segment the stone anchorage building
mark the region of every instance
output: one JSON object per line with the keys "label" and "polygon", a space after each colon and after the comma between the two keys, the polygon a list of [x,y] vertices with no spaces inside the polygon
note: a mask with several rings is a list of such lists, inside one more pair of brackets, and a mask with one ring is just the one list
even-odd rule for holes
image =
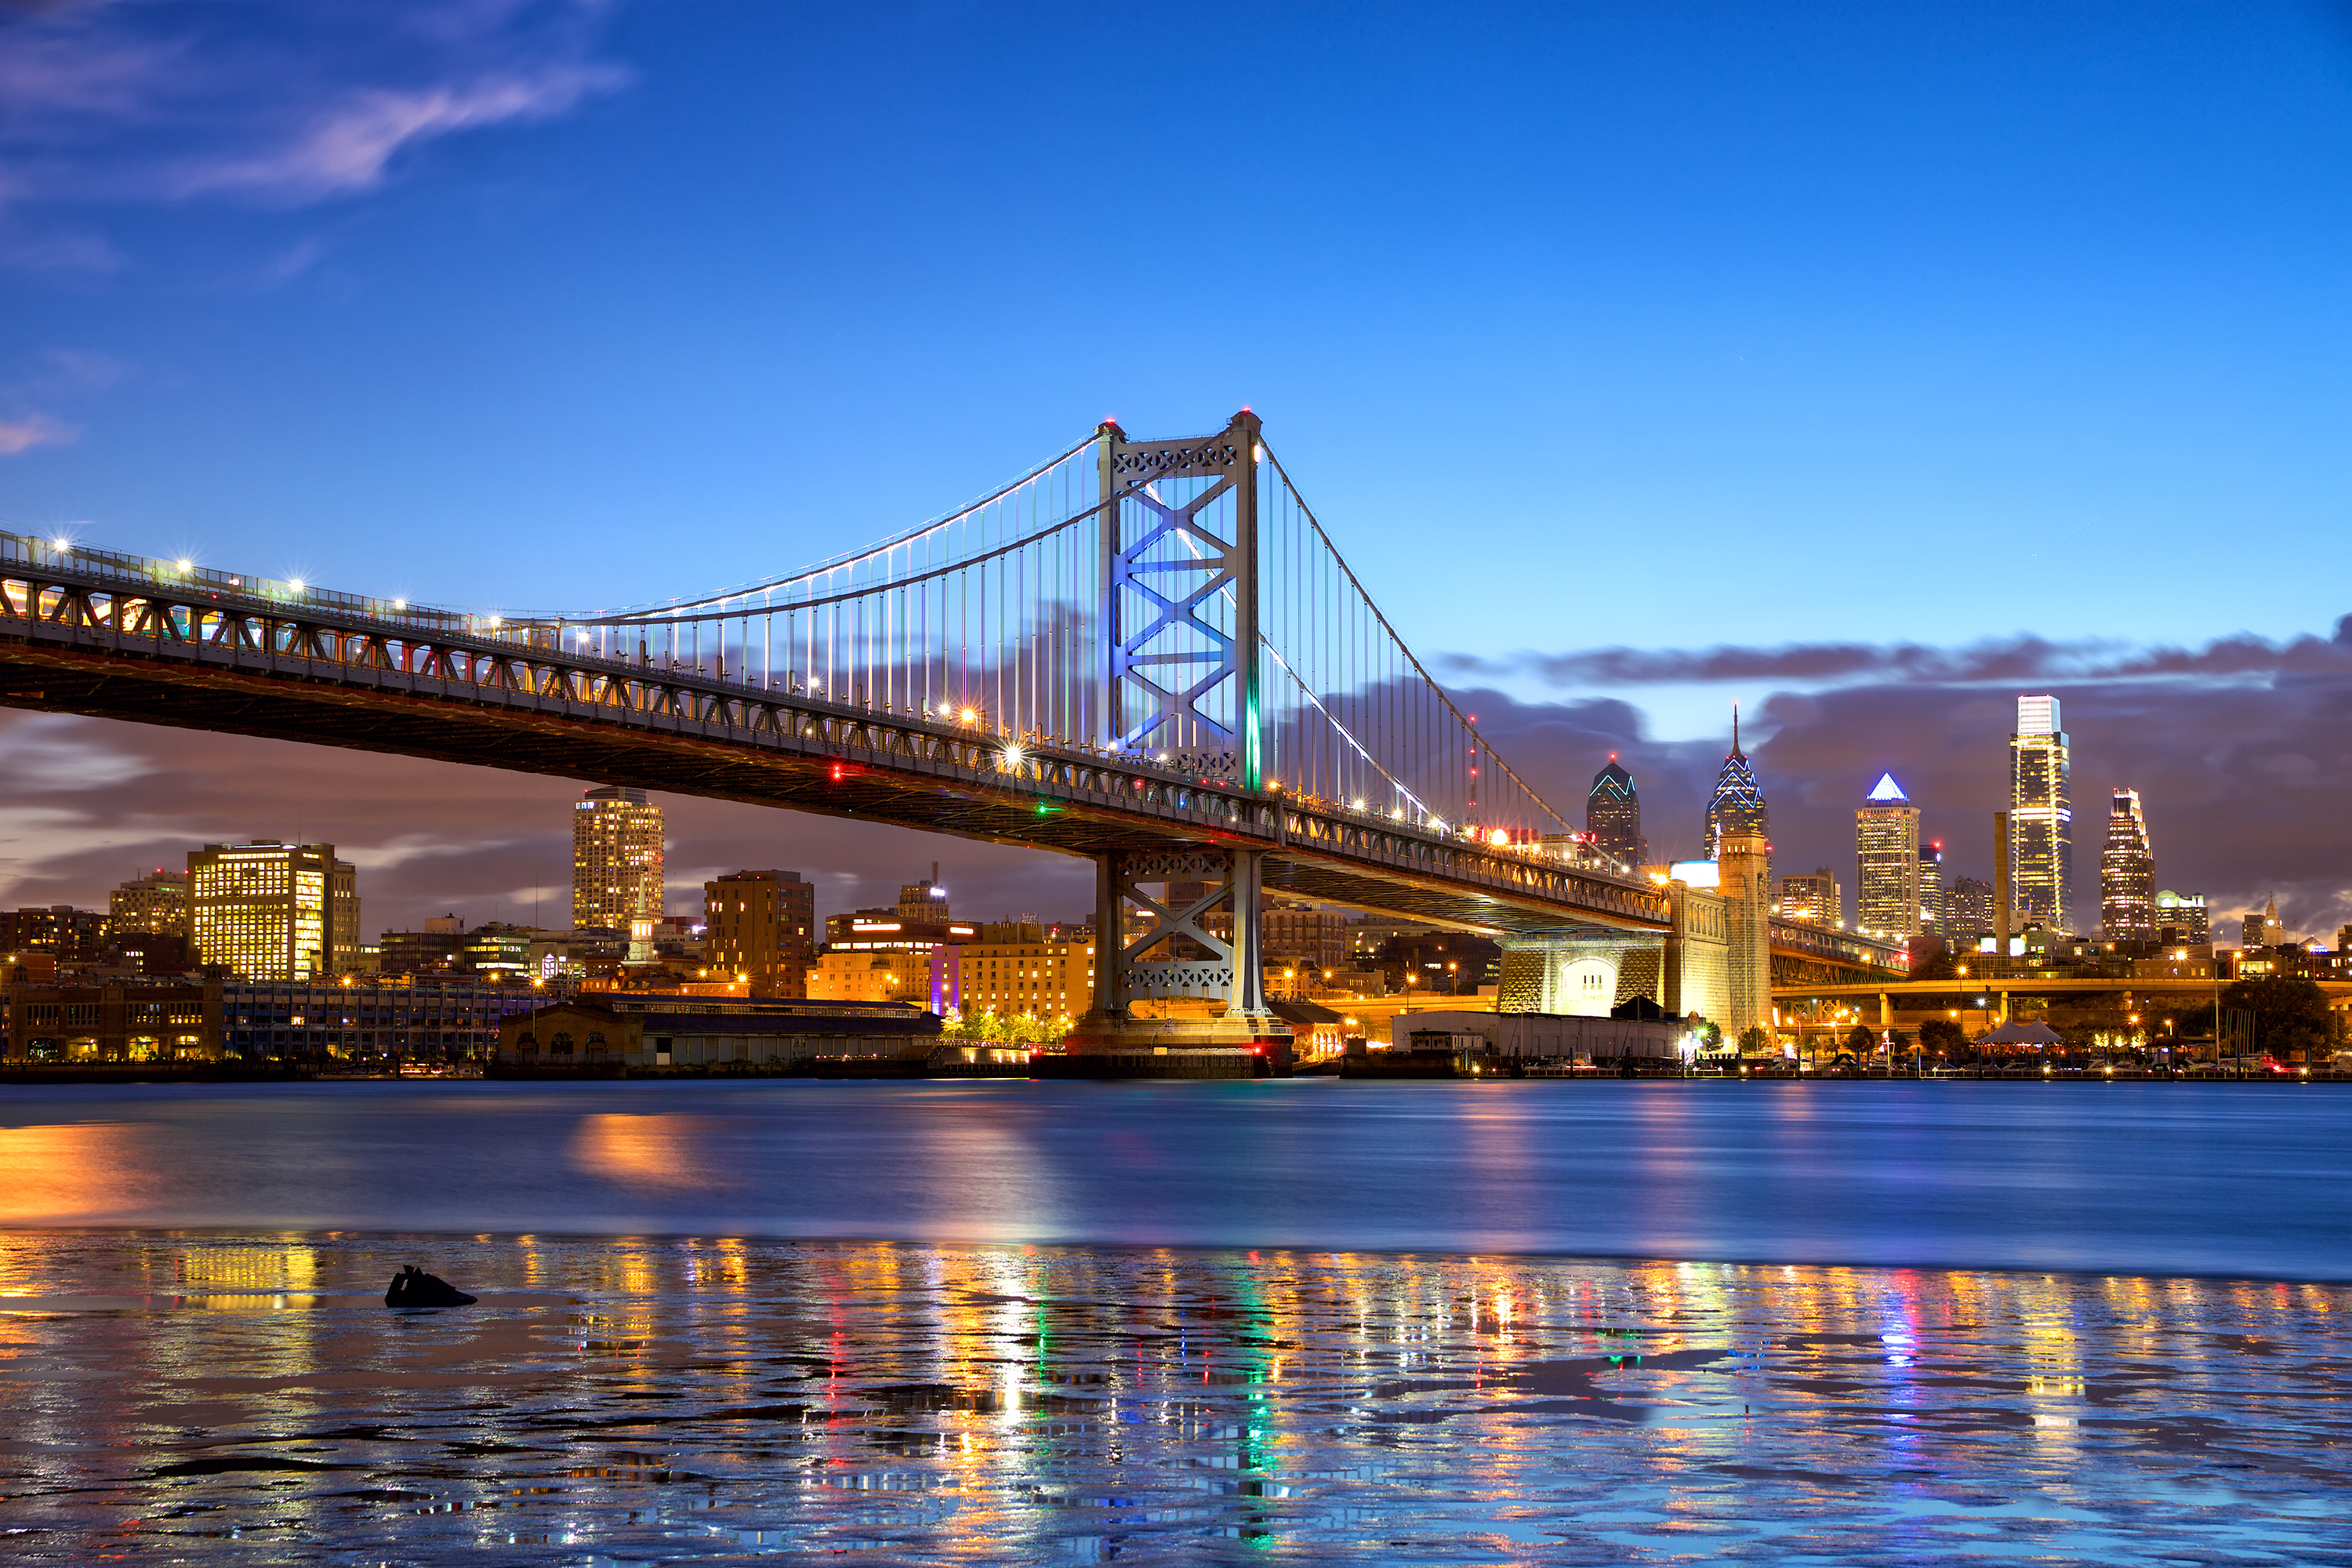
{"label": "stone anchorage building", "polygon": [[613,1068],[785,1068],[825,1062],[927,1060],[940,1045],[941,1019],[926,1009],[905,1004],[728,999],[661,994],[608,993],[553,1003],[508,1018],[499,1029],[497,1058],[501,1067],[543,1070]]}

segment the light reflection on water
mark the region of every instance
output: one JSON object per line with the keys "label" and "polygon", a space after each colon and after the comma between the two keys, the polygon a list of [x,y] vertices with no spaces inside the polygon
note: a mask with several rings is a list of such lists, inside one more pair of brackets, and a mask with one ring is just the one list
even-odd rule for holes
{"label": "light reflection on water", "polygon": [[[1252,1552],[1307,1561],[1341,1554],[1417,1562],[2014,1558],[2341,1561],[2352,1545],[2338,1469],[2352,1369],[2335,1333],[2347,1292],[2325,1285],[1705,1264],[1603,1265],[1511,1258],[623,1238],[26,1232],[10,1237],[0,1334],[9,1554],[80,1561],[92,1553],[421,1561],[467,1551],[632,1563],[762,1552],[872,1551],[893,1562],[1072,1562]],[[478,1308],[394,1314],[374,1300],[393,1268],[413,1258],[484,1295]]]}

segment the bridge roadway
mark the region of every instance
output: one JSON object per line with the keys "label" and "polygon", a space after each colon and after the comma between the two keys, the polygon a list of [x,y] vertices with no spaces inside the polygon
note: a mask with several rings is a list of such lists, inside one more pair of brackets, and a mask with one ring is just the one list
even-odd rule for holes
{"label": "bridge roadway", "polygon": [[1277,892],[1514,936],[1556,936],[1583,930],[1664,932],[1667,901],[1654,888],[1571,862],[1532,843],[1498,847],[1464,830],[1426,829],[1198,779],[1079,745],[1024,742],[913,713],[838,702],[656,663],[631,663],[560,649],[548,634],[451,612],[387,608],[377,601],[85,550],[58,552],[11,534],[0,541],[0,705],[415,756],[856,818],[1071,854],[1211,847],[1265,850],[1263,887]]}

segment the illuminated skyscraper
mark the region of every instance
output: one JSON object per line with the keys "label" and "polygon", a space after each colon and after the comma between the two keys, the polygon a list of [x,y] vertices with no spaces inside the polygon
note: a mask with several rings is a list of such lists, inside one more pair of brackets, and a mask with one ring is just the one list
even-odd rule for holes
{"label": "illuminated skyscraper", "polygon": [[1919,930],[1940,938],[1946,935],[1946,914],[1942,867],[1942,845],[1939,840],[1921,846],[1917,852],[1918,868]]}
{"label": "illuminated skyscraper", "polygon": [[635,924],[658,921],[664,911],[664,825],[661,808],[651,804],[643,790],[611,787],[589,789],[574,807],[573,829],[572,927],[627,930]]}
{"label": "illuminated skyscraper", "polygon": [[1843,894],[1833,871],[1825,866],[1810,874],[1789,874],[1780,878],[1780,890],[1773,912],[1778,918],[1826,927],[1838,927],[1843,925]]}
{"label": "illuminated skyscraper", "polygon": [[1921,928],[1919,813],[1889,773],[1884,773],[1856,813],[1857,879],[1857,926],[1864,933],[1905,942]]}
{"label": "illuminated skyscraper", "polygon": [[336,859],[332,846],[257,842],[234,846],[208,845],[187,856],[190,944],[200,963],[223,964],[247,980],[294,982],[328,976],[347,968],[357,956],[359,915],[354,867]]}
{"label": "illuminated skyscraper", "polygon": [[2210,916],[2203,893],[2181,894],[2168,889],[2159,891],[2154,896],[2157,939],[2166,944],[2202,944],[2210,942]]}
{"label": "illuminated skyscraper", "polygon": [[2073,933],[2071,794],[2068,737],[2061,727],[2060,704],[2053,695],[2019,697],[2017,728],[2011,738],[2011,883],[2013,906],[2026,920],[2055,931]]}
{"label": "illuminated skyscraper", "polygon": [[2152,848],[2139,798],[2132,789],[2119,789],[2114,793],[2103,853],[2101,885],[2102,935],[2108,941],[2147,942],[2157,940]]}
{"label": "illuminated skyscraper", "polygon": [[1733,746],[1725,762],[1706,814],[1706,858],[1719,858],[1723,835],[1733,832],[1752,833],[1769,839],[1769,810],[1748,759],[1739,746],[1738,706],[1733,704]]}
{"label": "illuminated skyscraper", "polygon": [[1611,753],[1607,765],[1595,774],[1588,795],[1586,829],[1597,848],[1627,866],[1637,868],[1648,861],[1648,847],[1642,832],[1641,809],[1633,779],[1619,763],[1617,753]]}

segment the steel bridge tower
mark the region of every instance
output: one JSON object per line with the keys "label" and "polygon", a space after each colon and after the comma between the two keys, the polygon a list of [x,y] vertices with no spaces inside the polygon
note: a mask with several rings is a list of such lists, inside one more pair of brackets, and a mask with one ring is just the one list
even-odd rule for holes
{"label": "steel bridge tower", "polygon": [[[1265,786],[1258,592],[1260,420],[1245,408],[1214,437],[1168,441],[1131,441],[1115,422],[1100,425],[1096,437],[1101,550],[1098,740],[1108,751],[1146,757],[1257,793]],[[1270,1069],[1286,1070],[1290,1030],[1265,1005],[1261,960],[1263,850],[1235,846],[1112,851],[1097,855],[1094,1004],[1068,1044],[1077,1069],[1231,1076],[1241,1056],[1264,1057]],[[1136,1000],[1223,997],[1222,1016],[1143,1019],[1133,1014]]]}

